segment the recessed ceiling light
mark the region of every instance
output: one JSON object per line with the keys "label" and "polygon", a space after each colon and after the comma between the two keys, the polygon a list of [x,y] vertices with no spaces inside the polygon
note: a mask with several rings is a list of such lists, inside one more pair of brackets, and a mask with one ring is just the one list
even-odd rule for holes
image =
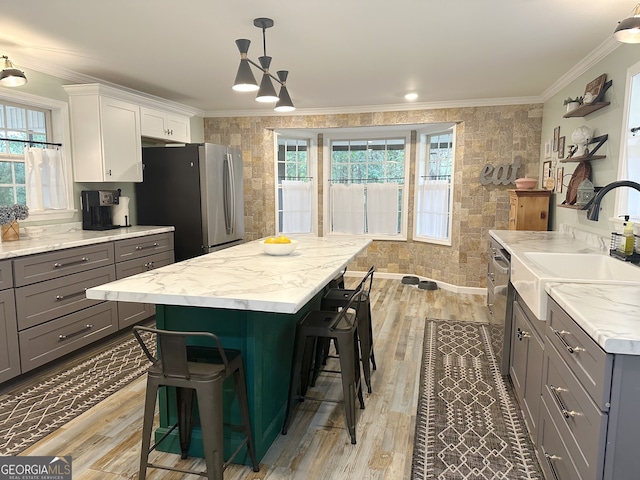
{"label": "recessed ceiling light", "polygon": [[408,100],[412,101],[417,99],[418,98],[418,94],[416,93],[408,93],[404,96],[406,100]]}

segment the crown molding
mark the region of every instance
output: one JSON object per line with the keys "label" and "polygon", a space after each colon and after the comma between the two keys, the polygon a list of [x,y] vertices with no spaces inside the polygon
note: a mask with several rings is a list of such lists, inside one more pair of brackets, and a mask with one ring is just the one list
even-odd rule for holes
{"label": "crown molding", "polygon": [[621,46],[621,43],[610,37],[601,44],[577,64],[555,82],[541,95],[543,102],[547,101],[592,67],[602,60],[608,55]]}
{"label": "crown molding", "polygon": [[272,110],[261,109],[257,110],[237,110],[205,111],[205,117],[249,117],[282,116],[319,115],[354,114],[376,112],[386,112],[409,111],[443,109],[498,106],[542,103],[541,97],[536,96],[528,97],[511,97],[433,102],[427,102],[406,104],[370,105],[343,107],[330,107],[322,108],[298,109],[290,113],[276,113]]}

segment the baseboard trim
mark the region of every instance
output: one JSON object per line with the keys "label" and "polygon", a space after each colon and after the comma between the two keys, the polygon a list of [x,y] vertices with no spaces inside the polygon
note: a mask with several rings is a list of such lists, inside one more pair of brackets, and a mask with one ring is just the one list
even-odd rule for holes
{"label": "baseboard trim", "polygon": [[[411,274],[411,276],[416,276],[421,281],[432,281],[436,283],[439,288],[456,293],[478,295],[482,295],[486,296],[487,292],[487,288],[473,287],[469,287],[453,285],[448,283],[435,280],[429,278]],[[380,278],[401,280],[406,274],[379,272],[375,271],[374,277]],[[358,277],[362,278],[367,272],[350,271],[348,270],[344,275],[348,277]]]}

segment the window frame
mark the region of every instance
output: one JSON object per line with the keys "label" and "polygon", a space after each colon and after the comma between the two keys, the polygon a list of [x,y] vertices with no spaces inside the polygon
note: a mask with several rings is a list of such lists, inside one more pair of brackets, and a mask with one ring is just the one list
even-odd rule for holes
{"label": "window frame", "polygon": [[323,180],[323,232],[329,236],[348,236],[352,235],[331,231],[330,193],[331,181],[331,165],[332,155],[331,146],[333,141],[361,141],[404,138],[404,178],[402,186],[402,205],[400,234],[392,235],[385,235],[364,233],[358,236],[375,240],[400,241],[408,241],[408,217],[411,156],[411,126],[402,126],[405,128],[381,127],[362,127],[342,128],[323,132],[323,172],[325,172]]}
{"label": "window frame", "polygon": [[281,208],[279,195],[281,187],[278,181],[278,159],[279,141],[289,139],[298,141],[303,140],[307,142],[307,170],[312,184],[311,203],[312,212],[311,225],[311,231],[308,233],[297,233],[294,235],[318,235],[318,185],[317,178],[318,174],[317,167],[317,139],[309,132],[297,131],[293,129],[289,130],[274,130],[274,191],[275,197],[274,206],[275,224],[276,234],[282,233],[282,226],[280,220],[280,214]]}
{"label": "window frame", "polygon": [[[640,183],[640,178],[632,178],[629,176],[628,161],[628,142],[630,129],[632,126],[630,123],[630,115],[632,99],[632,94],[640,103],[640,62],[638,62],[627,69],[625,88],[625,97],[620,139],[620,152],[619,156],[620,160],[618,165],[617,180],[631,180]],[[639,194],[634,190],[627,188],[617,188],[616,191],[614,207],[614,218],[609,219],[613,224],[621,228],[623,223],[623,217],[631,212],[629,209],[630,198],[637,198]],[[630,219],[635,223],[640,222],[640,218],[632,215]],[[634,82],[636,91],[634,92]]]}
{"label": "window frame", "polygon": [[68,103],[49,98],[13,90],[9,91],[1,90],[0,95],[0,100],[28,107],[33,107],[50,111],[51,123],[50,127],[51,135],[50,143],[62,143],[61,153],[63,160],[68,188],[67,197],[67,202],[70,207],[65,210],[50,210],[29,212],[29,217],[20,224],[25,224],[41,221],[71,219],[76,212],[74,200],[74,186],[72,170],[70,124]]}
{"label": "window frame", "polygon": [[[428,243],[447,246],[452,246],[452,233],[454,206],[453,202],[454,198],[455,181],[456,147],[456,135],[457,123],[444,122],[442,123],[434,123],[416,130],[416,163],[414,183],[414,205],[413,240],[417,242]],[[420,189],[420,180],[423,161],[429,159],[429,152],[423,152],[423,148],[421,139],[423,135],[430,136],[448,133],[449,131],[452,135],[452,147],[451,174],[449,182],[449,203],[448,228],[448,237],[444,239],[419,235],[417,231],[418,219],[418,209]]]}

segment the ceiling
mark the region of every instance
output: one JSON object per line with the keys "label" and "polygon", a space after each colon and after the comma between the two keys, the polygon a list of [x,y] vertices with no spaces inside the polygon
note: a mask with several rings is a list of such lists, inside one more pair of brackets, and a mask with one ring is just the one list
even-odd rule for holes
{"label": "ceiling", "polygon": [[121,86],[182,104],[208,115],[273,114],[271,106],[255,102],[253,93],[239,93],[231,90],[239,62],[235,39],[250,38],[249,58],[255,61],[262,53],[262,31],[252,24],[255,17],[272,17],[276,25],[266,31],[267,54],[273,57],[271,70],[289,70],[288,88],[299,113],[378,110],[409,107],[403,95],[410,91],[418,93],[417,105],[462,104],[473,102],[539,101],[553,86],[592,53],[610,40],[616,24],[630,13],[635,4],[625,0],[384,0],[325,0],[318,2],[299,0],[93,0],[5,0],[0,15],[0,54],[7,54],[27,75],[30,69],[58,76],[72,83],[100,81]]}

